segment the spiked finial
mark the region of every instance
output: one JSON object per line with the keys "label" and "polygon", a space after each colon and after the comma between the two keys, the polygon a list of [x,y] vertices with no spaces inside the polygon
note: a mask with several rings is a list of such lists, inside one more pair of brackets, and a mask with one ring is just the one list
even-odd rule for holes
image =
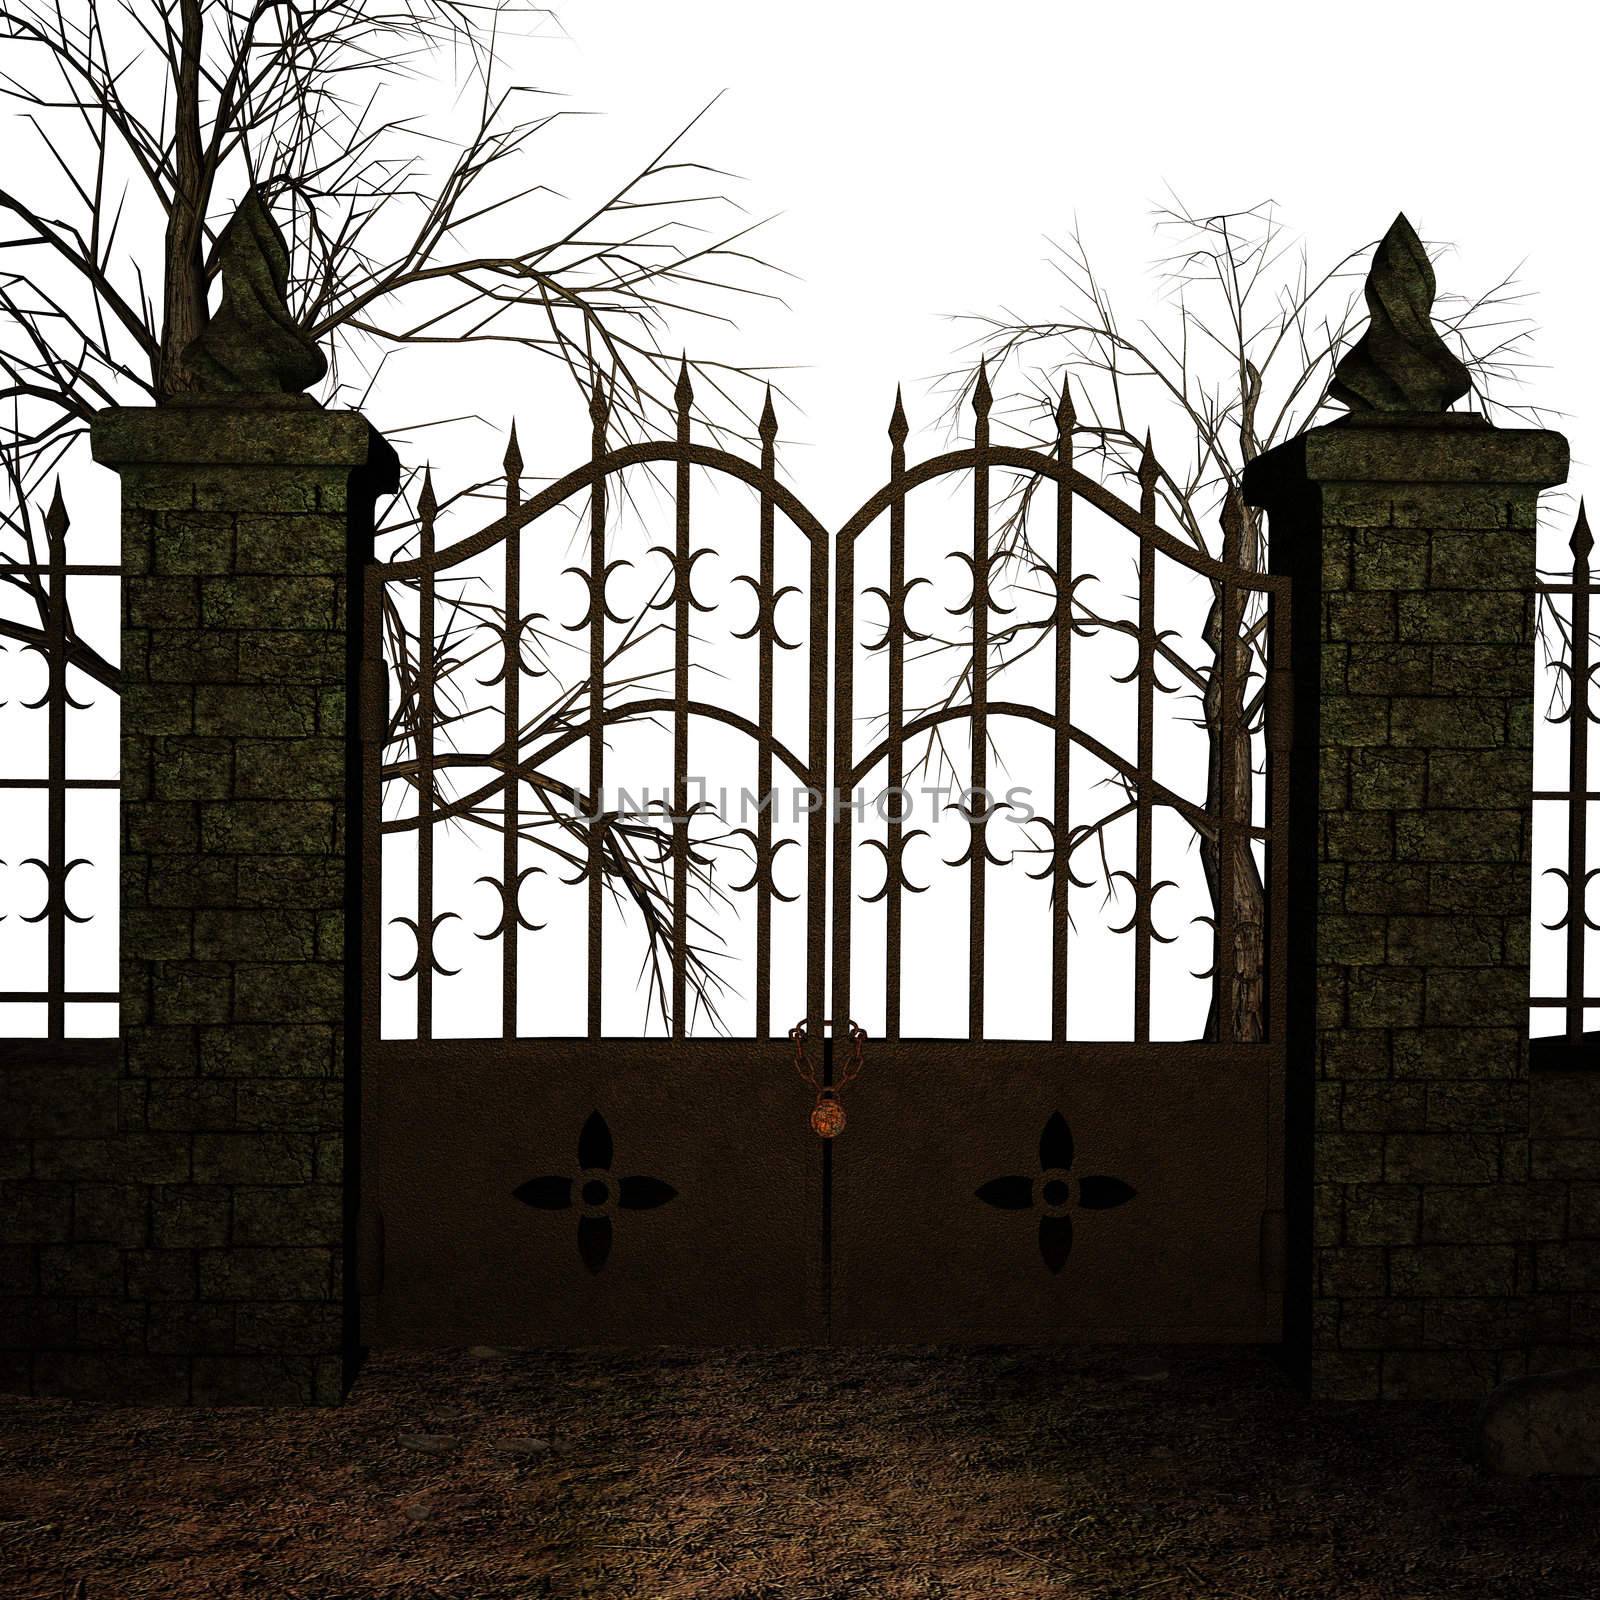
{"label": "spiked finial", "polygon": [[1153,451],[1152,436],[1148,429],[1142,448],[1137,476],[1141,489],[1152,489],[1156,481],[1158,470]]}
{"label": "spiked finial", "polygon": [[986,358],[981,357],[973,395],[973,411],[980,424],[987,419],[992,403],[992,396],[986,371]]}
{"label": "spiked finial", "polygon": [[1360,340],[1340,359],[1328,392],[1355,413],[1442,413],[1451,402],[1470,392],[1469,371],[1442,340],[1430,316],[1437,282],[1420,240],[1403,212],[1397,216],[1375,251],[1364,289],[1371,320]]}
{"label": "spiked finial", "polygon": [[57,477],[52,501],[44,519],[44,527],[52,545],[58,543],[69,526],[69,518],[63,500],[59,476]]}
{"label": "spiked finial", "polygon": [[904,409],[901,388],[897,385],[895,402],[888,428],[888,435],[893,446],[897,449],[902,447],[908,435],[909,427]]}
{"label": "spiked finial", "polygon": [[1155,513],[1158,470],[1150,432],[1148,428],[1136,474],[1140,489],[1140,514],[1147,518],[1153,518]]}
{"label": "spiked finial", "polygon": [[759,423],[759,433],[764,445],[770,447],[777,434],[778,426],[774,408],[770,384],[766,386],[764,404]]}
{"label": "spiked finial", "polygon": [[674,391],[674,398],[681,416],[688,413],[693,397],[693,391],[690,381],[685,351],[680,362],[680,370]]}
{"label": "spiked finial", "polygon": [[1076,414],[1070,391],[1070,377],[1064,369],[1062,377],[1061,390],[1055,414],[1058,432],[1063,437],[1070,434],[1075,425]]}
{"label": "spiked finial", "polygon": [[419,513],[425,527],[431,527],[437,511],[437,502],[431,478],[431,465],[425,465],[424,478],[417,502]]}
{"label": "spiked finial", "polygon": [[510,427],[508,443],[503,459],[503,467],[505,479],[505,505],[507,516],[516,511],[521,502],[520,479],[523,467],[523,460],[518,441],[516,424],[514,418]]}
{"label": "spiked finial", "polygon": [[1577,564],[1586,567],[1593,549],[1594,541],[1587,520],[1584,501],[1581,499],[1569,545]]}
{"label": "spiked finial", "polygon": [[598,435],[603,434],[609,418],[609,393],[600,374],[596,372],[593,378],[588,409],[594,431]]}

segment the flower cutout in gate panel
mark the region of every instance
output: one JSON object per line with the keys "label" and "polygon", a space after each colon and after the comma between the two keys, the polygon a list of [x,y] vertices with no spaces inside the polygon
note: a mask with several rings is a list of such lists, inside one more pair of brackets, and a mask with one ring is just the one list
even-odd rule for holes
{"label": "flower cutout in gate panel", "polygon": [[611,1131],[598,1110],[592,1112],[579,1132],[576,1173],[556,1174],[532,1178],[513,1191],[515,1198],[532,1207],[546,1210],[578,1208],[578,1254],[590,1273],[598,1273],[607,1263],[613,1243],[613,1217],[618,1209],[635,1210],[655,1209],[675,1198],[678,1191],[661,1179],[647,1176],[614,1177],[611,1172],[614,1153]]}
{"label": "flower cutout in gate panel", "polygon": [[1070,1176],[1075,1155],[1074,1142],[1070,1127],[1060,1112],[1055,1110],[1044,1125],[1039,1142],[1040,1176],[1010,1175],[990,1179],[975,1191],[977,1198],[998,1209],[1039,1212],[1038,1245],[1041,1257],[1051,1273],[1059,1273],[1069,1258],[1074,1236],[1070,1213],[1076,1188],[1076,1207],[1081,1210],[1101,1210],[1119,1207],[1136,1197],[1136,1190],[1119,1178],[1100,1175]]}

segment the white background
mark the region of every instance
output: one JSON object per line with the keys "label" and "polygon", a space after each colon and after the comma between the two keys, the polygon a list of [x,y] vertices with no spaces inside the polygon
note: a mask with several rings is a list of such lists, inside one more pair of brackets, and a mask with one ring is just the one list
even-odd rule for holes
{"label": "white background", "polygon": [[[1139,6],[751,3],[573,0],[559,15],[566,32],[507,46],[510,76],[565,94],[573,107],[598,112],[534,144],[551,165],[530,175],[567,195],[574,210],[622,179],[718,93],[684,152],[743,175],[731,190],[753,218],[778,213],[752,245],[795,276],[772,283],[787,303],[746,302],[737,332],[683,326],[692,353],[781,365],[788,481],[825,520],[836,524],[882,480],[894,384],[904,382],[913,461],[947,445],[921,427],[937,411],[925,381],[954,364],[964,332],[949,314],[1013,312],[1046,320],[1060,302],[1046,237],[1063,238],[1076,218],[1125,323],[1164,316],[1147,266],[1161,252],[1149,211],[1171,191],[1198,212],[1239,210],[1270,198],[1319,264],[1379,235],[1402,208],[1425,239],[1455,245],[1436,267],[1442,290],[1477,291],[1516,269],[1538,331],[1526,400],[1565,414],[1575,492],[1584,489],[1594,427],[1586,398],[1600,363],[1593,299],[1599,225],[1588,197],[1593,140],[1592,35],[1572,5]],[[440,360],[399,357],[365,408],[412,464],[427,452],[442,483],[492,472],[510,416],[518,417],[529,480],[571,468],[585,424],[572,396],[532,363],[463,351]],[[86,465],[73,480],[74,529],[114,529],[114,484]],[[427,413],[477,413],[485,425],[408,438],[425,384]],[[1182,452],[1181,428],[1152,404],[1156,449]],[[35,885],[10,873],[3,910],[32,909]],[[1563,544],[1575,501],[1552,507],[1551,531]]]}

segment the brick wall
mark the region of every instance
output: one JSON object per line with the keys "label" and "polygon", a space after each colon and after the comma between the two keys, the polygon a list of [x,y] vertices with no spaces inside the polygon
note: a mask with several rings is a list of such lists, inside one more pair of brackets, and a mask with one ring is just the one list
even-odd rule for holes
{"label": "brick wall", "polygon": [[1315,1391],[1332,1396],[1453,1396],[1477,1393],[1524,1368],[1535,1342],[1532,1262],[1565,1228],[1565,1188],[1531,1165],[1527,1017],[1535,515],[1539,489],[1564,480],[1568,453],[1561,437],[1436,416],[1419,426],[1395,419],[1323,427],[1253,464],[1245,493],[1269,512],[1274,565],[1296,573],[1299,903],[1290,913],[1301,990],[1291,1016],[1290,1078],[1297,1086],[1294,1125],[1315,1154],[1298,1172],[1295,1237],[1302,1249],[1299,1326]]}
{"label": "brick wall", "polygon": [[19,1178],[30,1241],[9,1246],[35,1252],[27,1326],[10,1330],[12,1383],[37,1393],[169,1402],[336,1401],[351,1357],[341,1250],[346,1184],[347,872],[347,586],[351,565],[369,550],[373,499],[394,457],[360,416],[293,406],[267,411],[194,406],[105,412],[93,425],[94,456],[122,474],[123,645],[122,1049],[120,1064],[82,1065],[52,1088],[48,1061],[24,1087],[34,1136]]}

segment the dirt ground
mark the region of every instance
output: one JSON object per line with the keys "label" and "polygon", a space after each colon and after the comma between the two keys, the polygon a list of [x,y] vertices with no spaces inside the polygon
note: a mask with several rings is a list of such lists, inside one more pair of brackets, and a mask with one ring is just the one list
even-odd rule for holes
{"label": "dirt ground", "polygon": [[1119,1597],[1316,1600],[1593,1600],[1600,1595],[1600,1481],[1495,1480],[1469,1460],[1471,1406],[1307,1403],[1276,1368],[1251,1352],[898,1347],[893,1349],[377,1353],[342,1409],[121,1409],[83,1403],[0,1398],[0,1593],[57,1600],[160,1596],[420,1600],[1108,1600]]}

